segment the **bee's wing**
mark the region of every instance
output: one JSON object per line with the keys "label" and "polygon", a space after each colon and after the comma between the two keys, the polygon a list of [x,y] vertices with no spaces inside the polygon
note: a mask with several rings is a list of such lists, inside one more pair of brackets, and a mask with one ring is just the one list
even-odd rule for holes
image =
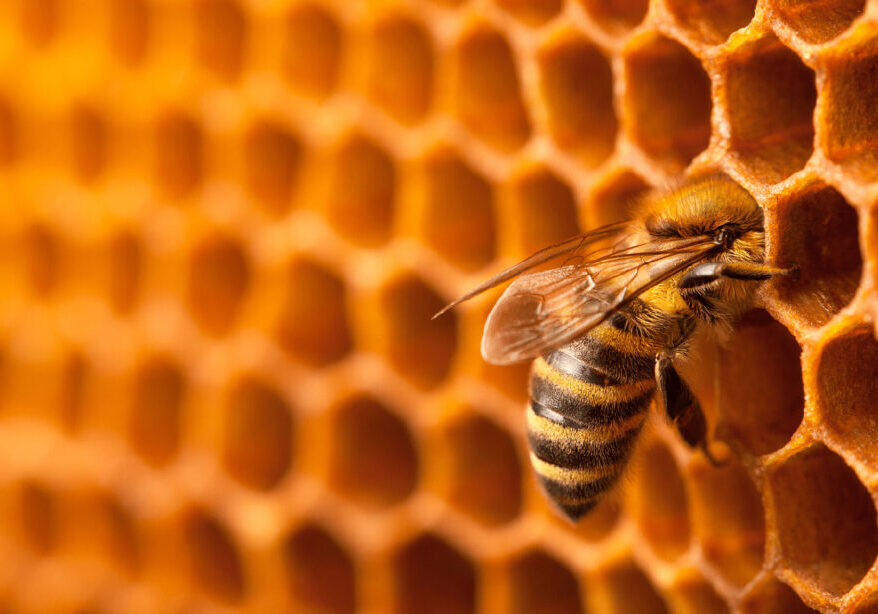
{"label": "bee's wing", "polygon": [[434,319],[463,302],[524,273],[540,265],[562,256],[566,256],[566,261],[574,260],[597,242],[604,240],[612,240],[618,238],[621,232],[629,225],[626,221],[603,226],[591,231],[574,236],[564,241],[540,250],[524,260],[493,277],[459,298],[450,303],[434,315]]}
{"label": "bee's wing", "polygon": [[683,240],[658,239],[642,245],[619,249],[598,258],[520,277],[507,288],[490,313],[482,340],[482,354],[486,361],[502,365],[532,359],[551,349],[559,347],[583,334],[603,321],[627,303],[649,289],[711,255],[716,249],[715,243],[707,237]]}

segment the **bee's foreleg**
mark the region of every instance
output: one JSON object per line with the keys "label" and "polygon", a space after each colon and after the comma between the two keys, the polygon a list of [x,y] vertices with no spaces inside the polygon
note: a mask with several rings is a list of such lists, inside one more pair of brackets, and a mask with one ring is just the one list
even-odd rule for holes
{"label": "bee's foreleg", "polygon": [[699,403],[686,383],[680,376],[674,367],[670,358],[667,354],[660,354],[656,361],[655,370],[658,392],[668,417],[676,426],[680,434],[686,443],[693,447],[700,447],[709,461],[714,465],[718,464],[717,460],[712,456],[708,448],[706,439],[707,429],[705,418]]}
{"label": "bee's foreleg", "polygon": [[757,281],[765,280],[777,275],[788,275],[798,271],[795,267],[786,269],[774,267],[765,264],[747,263],[742,262],[736,263],[707,262],[694,266],[679,280],[679,288],[684,289],[695,288],[713,283],[723,277],[740,280]]}

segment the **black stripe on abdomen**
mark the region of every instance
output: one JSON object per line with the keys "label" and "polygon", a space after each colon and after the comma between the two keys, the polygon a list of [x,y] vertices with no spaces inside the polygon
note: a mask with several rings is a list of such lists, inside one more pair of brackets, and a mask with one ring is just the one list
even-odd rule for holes
{"label": "black stripe on abdomen", "polygon": [[[571,390],[556,384],[534,372],[531,378],[531,397],[538,405],[562,416],[567,422],[566,426],[582,428],[605,425],[625,419],[641,411],[651,400],[655,389],[651,386],[644,392],[627,400],[602,402],[591,401]],[[594,396],[604,396],[599,390]],[[609,391],[605,394],[609,398]]]}
{"label": "black stripe on abdomen", "polygon": [[630,429],[618,437],[607,442],[596,443],[587,441],[577,438],[575,432],[570,433],[568,438],[561,442],[547,436],[536,429],[528,429],[528,441],[531,451],[540,459],[558,467],[577,469],[595,466],[620,463],[626,460],[639,429]]}

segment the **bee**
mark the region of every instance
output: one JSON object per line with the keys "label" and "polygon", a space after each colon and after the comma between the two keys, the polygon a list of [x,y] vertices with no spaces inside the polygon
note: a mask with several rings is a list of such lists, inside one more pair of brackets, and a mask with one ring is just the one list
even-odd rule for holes
{"label": "bee", "polygon": [[[675,189],[647,197],[632,220],[598,228],[541,250],[446,306],[437,316],[487,290],[514,278],[488,315],[480,348],[485,361],[502,366],[532,359],[526,422],[531,464],[542,489],[562,514],[574,522],[591,510],[619,478],[643,424],[649,404],[657,396],[685,443],[704,452],[713,463],[706,442],[706,419],[695,396],[674,365],[688,353],[694,333],[701,327],[730,330],[736,319],[753,306],[758,283],[776,276],[793,274],[795,268],[777,268],[764,262],[763,212],[750,194],[725,176],[711,175],[687,180]],[[535,272],[536,266],[558,264]]]}

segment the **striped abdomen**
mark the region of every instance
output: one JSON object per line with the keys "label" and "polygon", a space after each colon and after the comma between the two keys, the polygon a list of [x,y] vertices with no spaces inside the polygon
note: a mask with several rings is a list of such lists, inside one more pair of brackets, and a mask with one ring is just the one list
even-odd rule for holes
{"label": "striped abdomen", "polygon": [[601,495],[617,481],[643,422],[655,388],[653,357],[628,355],[589,336],[572,345],[535,360],[531,376],[531,400],[527,413],[527,428],[533,468],[543,489],[560,509],[572,520],[577,520],[597,504]]}

